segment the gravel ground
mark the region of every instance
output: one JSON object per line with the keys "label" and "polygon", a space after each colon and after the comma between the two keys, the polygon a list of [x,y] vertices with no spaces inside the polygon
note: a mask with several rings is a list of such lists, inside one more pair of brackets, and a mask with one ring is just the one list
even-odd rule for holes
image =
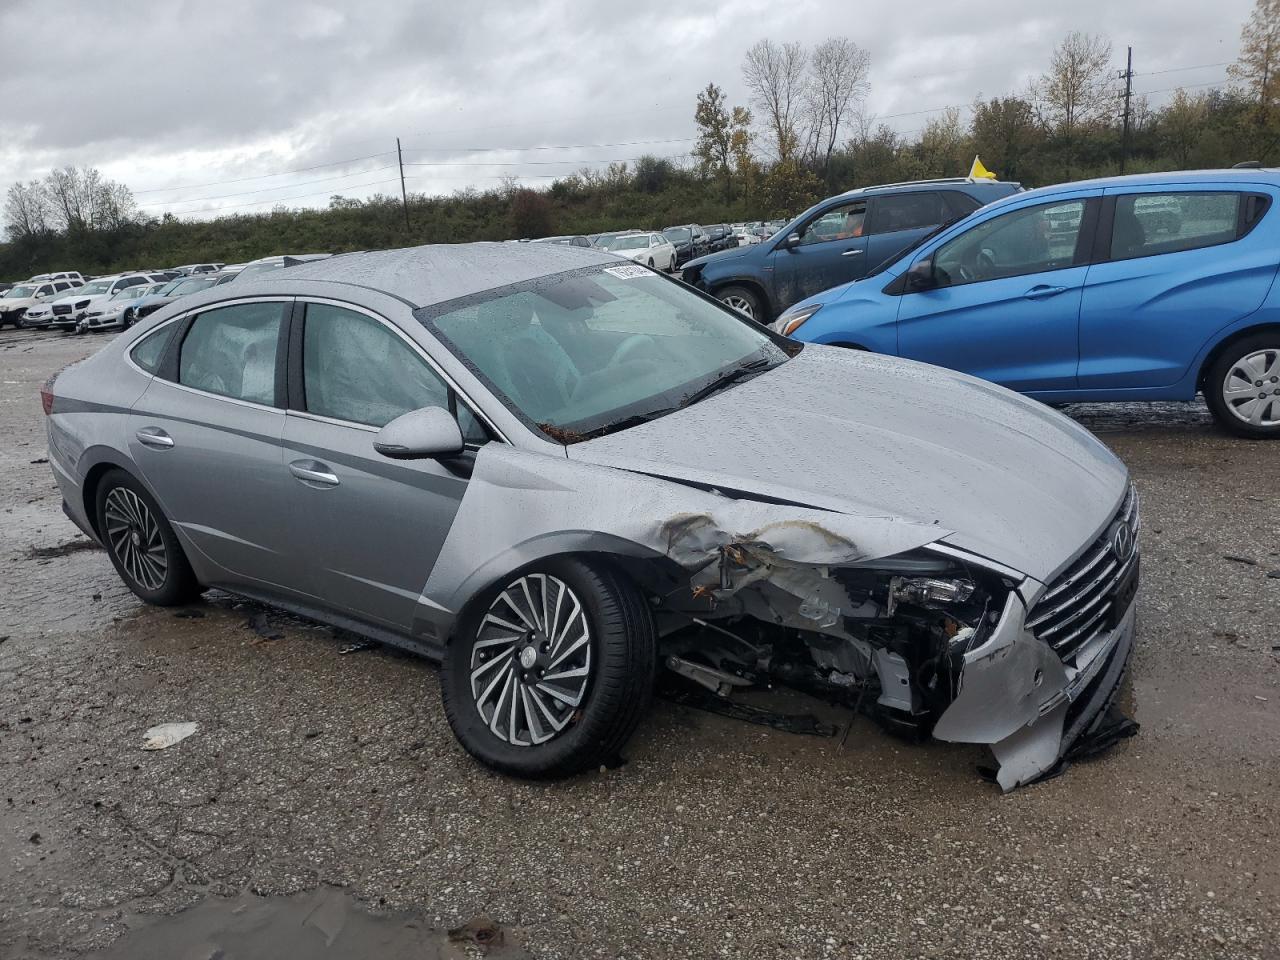
{"label": "gravel ground", "polygon": [[[63,515],[47,464],[37,390],[46,377],[101,342],[28,331],[0,335],[0,570],[0,957],[150,956],[137,944],[160,929],[188,946],[220,905],[241,901],[296,910],[299,896],[338,896],[353,911],[433,931],[416,956],[464,956],[477,944],[436,933],[486,914],[502,926],[502,956],[569,957],[1051,957],[1280,958],[1280,578],[1280,528],[1275,495],[1280,444],[1242,442],[1216,432],[1202,406],[1070,408],[1130,464],[1144,499],[1144,566],[1139,641],[1124,704],[1143,725],[1140,736],[1054,780],[1003,796],[973,774],[981,753],[941,742],[909,747],[856,720],[846,742],[779,733],[663,703],[643,723],[622,767],[551,785],[518,783],[486,772],[458,748],[443,715],[432,665],[380,649],[342,653],[351,637],[268,610],[274,641],[245,626],[257,609],[216,594],[185,617],[139,604]],[[165,721],[198,721],[196,734],[162,753],[140,750],[144,729]],[[793,694],[781,703],[845,724],[847,715]]]}

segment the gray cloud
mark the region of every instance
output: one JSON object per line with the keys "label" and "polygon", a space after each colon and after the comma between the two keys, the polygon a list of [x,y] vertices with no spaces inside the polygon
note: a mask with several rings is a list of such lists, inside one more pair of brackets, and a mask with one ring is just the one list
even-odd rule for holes
{"label": "gray cloud", "polygon": [[[1025,88],[1067,30],[1107,33],[1117,47],[1117,67],[1125,44],[1133,43],[1139,73],[1232,60],[1252,0],[1224,0],[1211,10],[1190,1],[1035,0],[1010,9],[950,3],[914,5],[778,0],[712,4],[588,4],[568,1],[405,4],[399,0],[238,2],[22,0],[0,8],[5,64],[0,81],[0,188],[68,163],[90,164],[129,184],[152,213],[267,209],[280,197],[298,204],[323,204],[330,191],[355,196],[392,189],[395,136],[404,138],[407,160],[437,165],[410,167],[411,189],[438,192],[495,185],[507,173],[537,184],[586,162],[625,159],[643,152],[682,155],[691,146],[693,97],[709,80],[721,84],[734,102],[746,102],[738,68],[745,49],[762,36],[813,44],[835,33],[849,36],[872,53],[870,110],[899,131],[914,131],[936,114],[919,112]],[[1222,80],[1221,66],[1138,78],[1138,91]],[[678,142],[533,151],[489,149],[555,145],[619,144],[637,140]],[[354,161],[290,175],[260,176],[338,161]]]}

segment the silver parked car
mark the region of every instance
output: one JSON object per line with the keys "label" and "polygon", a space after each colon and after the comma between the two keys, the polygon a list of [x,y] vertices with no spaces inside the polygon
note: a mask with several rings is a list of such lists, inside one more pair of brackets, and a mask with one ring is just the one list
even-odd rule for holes
{"label": "silver parked car", "polygon": [[466,244],[349,255],[203,291],[169,305],[45,386],[50,461],[72,521],[104,544],[122,579],[144,601],[165,605],[190,602],[207,586],[257,598],[441,660],[444,707],[458,739],[477,759],[517,776],[563,776],[615,757],[644,714],[660,664],[721,694],[745,683],[785,682],[870,708],[891,728],[992,747],[1004,789],[1035,779],[1101,736],[1133,643],[1139,510],[1124,466],[1088,432],[1056,412],[996,386],[933,366],[785,340],[677,282],[601,251],[554,244]]}

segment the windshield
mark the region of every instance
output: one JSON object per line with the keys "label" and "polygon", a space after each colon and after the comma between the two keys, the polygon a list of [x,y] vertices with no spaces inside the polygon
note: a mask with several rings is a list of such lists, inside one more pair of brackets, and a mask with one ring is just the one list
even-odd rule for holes
{"label": "windshield", "polygon": [[188,278],[177,281],[166,293],[171,296],[181,296],[191,294],[205,289],[214,285],[216,281],[212,278]]}
{"label": "windshield", "polygon": [[6,294],[7,297],[16,298],[28,298],[33,296],[39,287],[35,285],[22,285],[15,287]]}
{"label": "windshield", "polygon": [[100,280],[90,282],[81,287],[69,292],[68,296],[72,294],[80,296],[96,295],[108,292],[114,280]]}
{"label": "windshield", "polygon": [[110,297],[111,300],[125,300],[139,297],[147,288],[143,285],[136,285],[123,288]]}
{"label": "windshield", "polygon": [[625,265],[583,268],[501,288],[451,302],[423,308],[415,313],[526,422],[537,426],[553,438],[569,443],[629,422],[670,412],[720,378],[747,366],[762,371],[788,358],[783,349],[753,323],[644,267]]}
{"label": "windshield", "polygon": [[619,251],[646,248],[648,244],[648,235],[627,235],[614,238],[603,242],[604,249],[611,251]]}
{"label": "windshield", "polygon": [[283,268],[283,264],[277,261],[273,262],[268,262],[251,264],[242,269],[238,275],[238,279],[247,279],[253,276]]}

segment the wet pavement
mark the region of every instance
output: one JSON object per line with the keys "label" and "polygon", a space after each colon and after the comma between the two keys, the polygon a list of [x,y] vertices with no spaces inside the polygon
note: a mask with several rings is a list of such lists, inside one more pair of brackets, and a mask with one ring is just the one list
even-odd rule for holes
{"label": "wet pavement", "polygon": [[[377,648],[346,653],[352,637],[218,594],[184,612],[144,607],[63,516],[45,457],[39,384],[104,341],[35,332],[0,332],[0,702],[0,957],[259,957],[366,956],[457,957],[480,954],[543,957],[1049,957],[1280,958],[1280,529],[1276,493],[1280,444],[1242,442],[1215,431],[1203,406],[1069,407],[1129,463],[1144,499],[1140,636],[1124,704],[1143,725],[1139,736],[1051,781],[1002,796],[974,774],[981,752],[948,744],[905,745],[857,719],[846,740],[796,736],[660,702],[642,725],[621,767],[557,784],[526,784],[491,774],[464,755],[445,722],[432,665]],[[200,724],[194,735],[161,752],[140,749],[147,728],[181,720]],[[781,706],[845,725],[847,713],[786,693]]]}

